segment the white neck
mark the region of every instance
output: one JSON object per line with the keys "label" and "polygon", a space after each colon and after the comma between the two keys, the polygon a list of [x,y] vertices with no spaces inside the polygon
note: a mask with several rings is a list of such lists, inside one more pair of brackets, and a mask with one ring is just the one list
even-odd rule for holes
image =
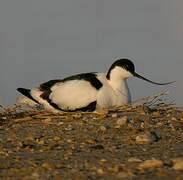
{"label": "white neck", "polygon": [[117,76],[112,76],[108,82],[112,88],[115,92],[120,93],[124,100],[125,98],[127,102],[131,102],[131,95],[128,87],[127,80],[126,78],[122,79],[121,78],[117,78]]}
{"label": "white neck", "polygon": [[120,89],[125,86],[127,86],[126,81],[127,78],[131,76],[131,74],[127,71],[123,69],[120,67],[116,67],[110,72],[110,76],[108,80],[110,83],[110,84],[113,88],[114,89]]}
{"label": "white neck", "polygon": [[108,80],[108,81],[111,87],[115,90],[121,91],[125,93],[128,93],[129,90],[126,79],[117,79],[113,80],[115,79],[112,79]]}
{"label": "white neck", "polygon": [[121,102],[131,102],[131,97],[127,83],[127,81],[126,81],[128,78],[133,76],[130,72],[120,67],[116,66],[115,68],[110,71],[110,75],[108,79],[108,82],[109,84],[116,93],[119,99],[120,99],[121,96]]}

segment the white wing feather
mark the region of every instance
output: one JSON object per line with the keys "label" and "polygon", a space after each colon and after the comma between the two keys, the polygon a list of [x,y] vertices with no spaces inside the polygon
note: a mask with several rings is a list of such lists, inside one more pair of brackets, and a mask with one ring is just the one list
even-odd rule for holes
{"label": "white wing feather", "polygon": [[97,91],[90,83],[90,82],[83,80],[73,80],[66,82],[62,83],[58,83],[51,88],[52,93],[51,93],[49,97],[52,102],[56,104],[59,108],[64,109],[68,109],[72,110],[80,108],[85,107],[91,103],[97,100]]}

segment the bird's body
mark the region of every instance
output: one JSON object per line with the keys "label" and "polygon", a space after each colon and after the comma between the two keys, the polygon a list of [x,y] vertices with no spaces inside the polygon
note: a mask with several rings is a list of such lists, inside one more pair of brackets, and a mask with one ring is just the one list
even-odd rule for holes
{"label": "bird's body", "polygon": [[52,80],[42,84],[37,88],[30,90],[30,94],[34,99],[36,101],[43,105],[46,109],[51,110],[72,111],[76,111],[80,110],[85,111],[92,111],[96,109],[107,108],[114,106],[119,106],[131,102],[131,97],[126,80],[120,81],[114,84],[110,80],[106,79],[106,74],[102,73],[85,73],[77,75],[61,80]]}
{"label": "bird's body", "polygon": [[104,108],[108,108],[114,106],[120,106],[131,102],[131,95],[127,83],[127,78],[134,76],[138,76],[143,79],[148,80],[135,73],[134,64],[129,60],[125,59],[121,59],[114,62],[110,68],[107,74],[103,73],[87,73],[79,74],[62,79],[52,80],[42,84],[38,87],[30,90],[28,89],[20,88],[16,89],[23,94],[37,103],[43,105],[47,110],[56,111],[92,111]]}

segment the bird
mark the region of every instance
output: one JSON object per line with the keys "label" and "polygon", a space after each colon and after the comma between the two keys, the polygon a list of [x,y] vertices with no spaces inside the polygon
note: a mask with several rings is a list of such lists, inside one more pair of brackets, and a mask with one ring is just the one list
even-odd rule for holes
{"label": "bird", "polygon": [[83,73],[70,76],[63,79],[58,79],[50,80],[39,85],[38,87],[30,89],[22,88],[16,88],[22,94],[36,103],[42,105],[47,110],[55,112],[60,112],[64,111],[69,112],[81,111],[86,112],[90,112],[110,108],[114,106],[121,106],[125,104],[131,103],[131,94],[127,83],[127,79],[132,77],[136,77],[140,79],[144,80],[150,83],[158,85],[166,85],[170,84],[174,82],[160,83],[155,82],[148,79],[142,76],[135,71],[135,65],[131,60],[123,58],[124,59],[117,59],[110,67],[107,73],[96,73],[98,72]]}

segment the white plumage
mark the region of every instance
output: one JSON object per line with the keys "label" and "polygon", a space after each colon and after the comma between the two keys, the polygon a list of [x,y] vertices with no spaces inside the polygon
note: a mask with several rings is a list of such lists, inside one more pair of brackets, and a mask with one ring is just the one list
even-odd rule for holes
{"label": "white plumage", "polygon": [[97,90],[92,86],[91,86],[89,82],[82,80],[73,80],[63,83],[59,83],[51,88],[52,92],[50,95],[50,99],[58,105],[58,106],[63,108],[64,109],[72,109],[81,108],[86,106],[90,103],[88,102],[92,102],[96,101],[97,95]]}
{"label": "white plumage", "polygon": [[42,84],[38,88],[30,89],[18,88],[17,90],[23,94],[37,103],[42,104],[46,109],[54,111],[93,111],[97,109],[108,108],[114,106],[118,106],[132,102],[131,101],[131,95],[127,83],[127,79],[134,76],[155,84],[161,85],[170,84],[168,83],[164,83],[162,84],[153,82],[143,77],[136,73],[134,65],[130,60],[126,59],[121,59],[114,62],[110,68],[107,74],[103,73],[85,73],[76,75],[60,80],[52,80]]}

